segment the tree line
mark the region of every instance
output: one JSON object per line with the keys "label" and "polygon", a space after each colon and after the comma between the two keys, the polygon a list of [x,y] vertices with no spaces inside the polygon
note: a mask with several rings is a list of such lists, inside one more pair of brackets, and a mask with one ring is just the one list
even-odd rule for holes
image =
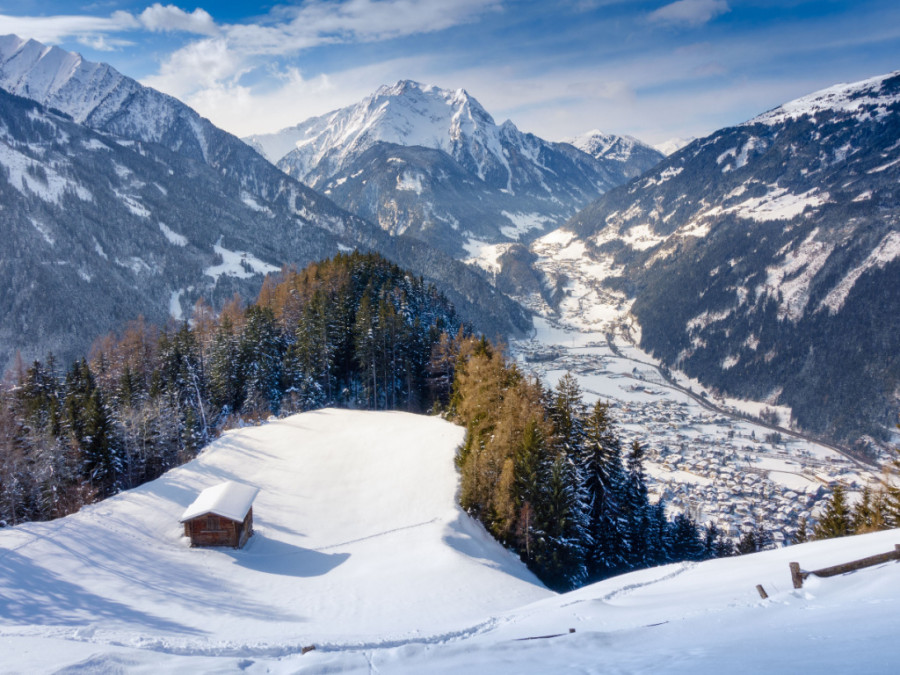
{"label": "tree line", "polygon": [[[794,541],[798,543],[814,540],[827,539],[867,533],[900,527],[900,487],[889,481],[874,490],[868,485],[862,491],[859,500],[851,506],[848,501],[845,489],[842,485],[836,484],[822,514],[811,528],[806,519],[801,520]],[[900,469],[900,461],[894,461],[894,468]]]}
{"label": "tree line", "polygon": [[554,390],[546,390],[537,379],[529,379],[493,345],[483,338],[467,337],[454,346],[458,357],[449,413],[468,430],[456,460],[461,474],[461,506],[478,518],[499,541],[518,552],[527,565],[551,588],[566,590],[613,575],[658,564],[684,560],[699,560],[735,554],[734,544],[712,524],[702,528],[685,513],[668,519],[664,501],[650,503],[643,463],[645,449],[636,441],[624,447],[609,405],[600,401],[590,407],[583,402],[578,382],[570,373],[563,376]]}
{"label": "tree line", "polygon": [[434,288],[377,255],[352,253],[311,265],[301,271],[287,269],[265,280],[257,301],[246,307],[237,297],[217,313],[200,300],[190,321],[159,328],[137,319],[119,335],[108,335],[96,342],[89,357],[61,369],[52,356],[15,369],[11,385],[0,388],[0,525],[55,518],[77,511],[82,506],[150,480],[191,458],[223,429],[247,421],[334,405],[373,409],[398,409],[421,412],[449,401],[453,363],[431,357],[453,335],[459,338],[466,332],[449,301]]}

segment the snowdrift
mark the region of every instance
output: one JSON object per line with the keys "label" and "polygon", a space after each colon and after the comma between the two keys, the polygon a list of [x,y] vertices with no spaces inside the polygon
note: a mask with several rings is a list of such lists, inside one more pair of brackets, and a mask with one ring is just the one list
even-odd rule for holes
{"label": "snowdrift", "polygon": [[[228,433],[194,461],[153,482],[60,520],[0,531],[0,669],[4,672],[430,672],[552,673],[567,672],[896,672],[900,626],[900,564],[892,562],[832,579],[809,578],[801,590],[793,590],[787,563],[796,560],[809,570],[891,550],[900,539],[898,531],[820,542],[738,558],[641,570],[562,595],[551,593],[456,506],[457,478],[452,459],[464,430],[438,419],[405,414],[325,410]],[[177,519],[201,490],[224,480],[240,481],[261,488],[254,505],[255,534],[244,549],[190,549]],[[771,597],[761,600],[755,584],[762,584]]]}

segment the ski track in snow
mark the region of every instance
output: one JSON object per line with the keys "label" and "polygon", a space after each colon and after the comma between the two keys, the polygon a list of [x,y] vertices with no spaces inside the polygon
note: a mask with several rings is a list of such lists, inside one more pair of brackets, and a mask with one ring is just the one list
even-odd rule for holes
{"label": "ski track in snow", "polygon": [[439,521],[437,517],[420,523],[395,528],[367,536],[343,542],[313,549],[317,551],[323,551],[346,546],[357,543],[381,537],[402,531],[419,528]]}
{"label": "ski track in snow", "polygon": [[675,578],[694,568],[697,563],[686,562],[677,564],[677,569],[669,573],[652,580],[625,585],[602,596],[595,598],[580,599],[560,605],[560,607],[567,607],[590,601],[592,602],[597,601],[606,602],[622,595],[633,592],[636,590],[646,588]]}

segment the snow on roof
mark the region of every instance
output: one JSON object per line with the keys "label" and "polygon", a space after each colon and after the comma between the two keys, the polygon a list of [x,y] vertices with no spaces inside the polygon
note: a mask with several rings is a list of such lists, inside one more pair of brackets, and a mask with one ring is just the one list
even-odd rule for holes
{"label": "snow on roof", "polygon": [[205,514],[212,513],[236,521],[243,521],[260,489],[231,481],[227,481],[218,485],[205,489],[186,510],[179,521],[184,522]]}

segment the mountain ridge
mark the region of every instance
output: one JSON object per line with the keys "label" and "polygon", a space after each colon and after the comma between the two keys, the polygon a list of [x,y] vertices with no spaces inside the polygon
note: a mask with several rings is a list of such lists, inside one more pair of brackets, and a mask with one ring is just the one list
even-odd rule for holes
{"label": "mountain ridge", "polygon": [[289,174],[328,195],[344,207],[393,233],[402,232],[437,245],[451,256],[464,260],[475,245],[526,241],[562,222],[600,193],[627,180],[663,156],[644,146],[623,140],[617,153],[596,158],[567,143],[552,143],[518,130],[510,120],[499,125],[478,101],[462,89],[451,90],[406,80],[381,88],[358,103],[305,121],[274,134],[252,136],[246,139]]}
{"label": "mountain ridge", "polygon": [[589,259],[609,261],[614,271],[603,283],[635,299],[631,311],[641,325],[641,345],[667,363],[728,394],[787,405],[801,428],[846,441],[865,434],[881,435],[893,426],[900,403],[895,392],[900,380],[897,358],[896,327],[900,243],[897,183],[900,172],[900,74],[892,73],[850,85],[836,86],[786,104],[741,125],[722,129],[679,150],[639,178],[604,195],[566,224],[586,245]]}

